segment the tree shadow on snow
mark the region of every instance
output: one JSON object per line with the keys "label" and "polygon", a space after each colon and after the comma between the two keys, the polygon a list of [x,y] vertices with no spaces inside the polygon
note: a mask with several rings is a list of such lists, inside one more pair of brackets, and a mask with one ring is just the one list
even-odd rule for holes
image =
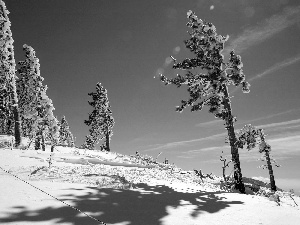
{"label": "tree shadow on snow", "polygon": [[[240,201],[226,201],[225,197],[222,198],[215,195],[222,192],[204,192],[196,191],[192,193],[185,193],[177,191],[165,185],[157,185],[151,186],[144,184],[137,184],[138,189],[129,190],[89,187],[84,190],[85,195],[79,195],[69,194],[56,197],[105,223],[110,224],[120,223],[128,225],[158,225],[162,224],[161,219],[168,215],[167,206],[175,208],[183,205],[190,204],[195,207],[191,212],[190,216],[194,218],[201,217],[202,212],[215,213],[226,208],[233,204],[244,204]],[[56,208],[48,207],[35,211],[31,211],[23,208],[19,208],[19,212],[10,214],[5,218],[0,218],[0,223],[20,221],[32,222],[43,221],[53,221],[52,224],[69,223],[77,225],[98,224],[97,221],[91,219],[79,212],[63,204],[62,207]],[[73,189],[69,189],[71,193]]]}

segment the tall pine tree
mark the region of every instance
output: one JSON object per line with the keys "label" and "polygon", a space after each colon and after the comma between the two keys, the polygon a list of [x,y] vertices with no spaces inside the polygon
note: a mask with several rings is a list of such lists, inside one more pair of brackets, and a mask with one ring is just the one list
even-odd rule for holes
{"label": "tall pine tree", "polygon": [[47,87],[41,82],[45,79],[40,76],[40,68],[39,59],[36,57],[34,49],[30,46],[24,44],[23,49],[25,52],[25,60],[18,63],[20,66],[18,70],[19,76],[17,83],[17,89],[19,98],[19,102],[20,110],[23,121],[23,125],[24,135],[32,139],[36,139],[36,149],[39,149],[39,141],[42,140],[43,148],[45,150],[45,141],[50,141],[52,145],[56,145],[59,140],[59,133],[58,120],[54,117],[53,112],[54,109],[51,98],[50,100],[46,93]]}
{"label": "tall pine tree", "polygon": [[21,143],[21,121],[19,113],[18,104],[18,99],[16,89],[16,84],[15,65],[13,42],[12,33],[10,28],[11,24],[8,17],[9,12],[6,8],[5,3],[1,0],[0,1],[0,59],[0,106],[0,124],[2,128],[2,132],[8,134],[14,133],[15,139],[15,145],[18,147]]}
{"label": "tall pine tree", "polygon": [[60,123],[59,140],[59,145],[71,147],[73,147],[75,146],[74,142],[74,138],[72,133],[71,132],[67,121],[65,117],[66,116],[63,116]]}
{"label": "tall pine tree", "polygon": [[19,99],[19,108],[22,120],[22,125],[23,135],[27,137],[31,137],[35,136],[37,128],[37,124],[43,119],[38,115],[37,107],[38,108],[41,97],[41,94],[47,87],[41,83],[44,79],[40,74],[40,68],[39,59],[36,57],[34,49],[30,46],[24,44],[23,49],[25,53],[25,60],[18,63],[20,66],[18,70],[19,78],[17,82],[17,91]]}
{"label": "tall pine tree", "polygon": [[[242,85],[244,92],[249,92],[249,83],[245,82],[245,76],[242,70],[243,65],[240,56],[235,55],[234,51],[230,51],[229,60],[226,64],[224,61],[224,57],[221,53],[224,48],[224,44],[228,38],[221,35],[217,35],[215,26],[211,23],[204,22],[200,19],[190,10],[187,14],[189,21],[186,25],[191,29],[190,38],[184,42],[187,48],[196,56],[192,59],[188,58],[179,63],[172,57],[174,64],[173,68],[187,71],[184,76],[178,74],[175,79],[169,79],[162,75],[160,80],[167,85],[172,83],[178,87],[182,85],[187,85],[190,98],[186,101],[181,101],[181,105],[177,107],[177,111],[182,112],[183,109],[190,106],[192,111],[200,111],[205,105],[209,107],[209,112],[213,113],[215,117],[224,120],[228,135],[231,148],[232,161],[234,166],[234,174],[235,186],[241,193],[245,193],[245,188],[242,179],[238,149],[236,144],[237,140],[234,128],[234,123],[236,119],[232,114],[232,110],[230,98],[228,91],[228,85],[232,84],[236,86]],[[201,73],[205,71],[208,73]]]}
{"label": "tall pine tree", "polygon": [[90,127],[89,131],[89,135],[87,136],[83,147],[90,149],[95,149],[95,145],[99,143],[100,140],[105,139],[105,143],[100,146],[102,150],[110,151],[110,139],[113,134],[112,129],[114,125],[114,120],[112,116],[112,111],[111,111],[107,95],[107,90],[100,84],[102,83],[97,83],[96,88],[96,92],[94,93],[92,92],[87,95],[92,96],[93,101],[87,102],[95,109],[89,115],[89,119],[83,122]]}

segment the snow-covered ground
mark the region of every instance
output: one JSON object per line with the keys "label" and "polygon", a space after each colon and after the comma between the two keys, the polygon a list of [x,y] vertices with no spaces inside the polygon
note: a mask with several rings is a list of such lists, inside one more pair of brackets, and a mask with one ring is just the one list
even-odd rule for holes
{"label": "snow-covered ground", "polygon": [[98,221],[113,225],[181,225],[218,224],[253,224],[292,225],[300,223],[300,197],[291,195],[286,192],[278,192],[279,202],[271,198],[256,195],[248,188],[246,194],[228,192],[220,188],[220,178],[216,177],[201,179],[194,174],[186,173],[179,168],[157,164],[150,164],[138,158],[115,153],[98,152],[71,148],[57,147],[52,157],[52,166],[48,169],[49,163],[50,150],[48,146],[46,152],[30,150],[6,149],[0,147],[0,224],[22,225],[27,224],[74,224],[78,225],[93,224],[102,224]]}

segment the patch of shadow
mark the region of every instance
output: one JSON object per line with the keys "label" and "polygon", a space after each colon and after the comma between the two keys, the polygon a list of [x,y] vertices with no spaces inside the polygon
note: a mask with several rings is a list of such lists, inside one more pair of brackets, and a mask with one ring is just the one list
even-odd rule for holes
{"label": "patch of shadow", "polygon": [[26,207],[22,206],[15,206],[12,208],[17,209],[26,209]]}
{"label": "patch of shadow", "polygon": [[31,158],[36,159],[44,159],[42,157],[32,156],[22,156],[20,155],[19,157]]}
{"label": "patch of shadow", "polygon": [[[56,196],[59,200],[65,201],[76,208],[93,216],[99,220],[111,224],[126,222],[127,225],[162,225],[161,219],[168,216],[167,207],[169,206],[176,208],[182,205],[182,200],[196,207],[190,213],[191,218],[199,218],[204,212],[211,213],[216,213],[229,207],[235,204],[242,204],[245,202],[239,201],[226,201],[226,198],[215,195],[224,192],[205,192],[185,193],[179,192],[165,185],[157,185],[151,186],[141,183],[136,185],[137,189],[117,189],[107,188],[87,187],[82,195],[76,195],[72,193],[72,189],[68,189],[71,193],[64,195]],[[25,222],[35,222],[40,221],[42,222],[56,220],[55,224],[67,223],[71,223],[75,225],[90,224],[98,224],[100,223],[84,215],[78,211],[66,205],[62,205],[62,207],[56,208],[48,207],[33,211],[25,209],[12,213],[4,218],[0,218],[0,223],[27,221]]]}
{"label": "patch of shadow", "polygon": [[100,174],[85,174],[82,176],[89,177],[96,176],[100,176]]}

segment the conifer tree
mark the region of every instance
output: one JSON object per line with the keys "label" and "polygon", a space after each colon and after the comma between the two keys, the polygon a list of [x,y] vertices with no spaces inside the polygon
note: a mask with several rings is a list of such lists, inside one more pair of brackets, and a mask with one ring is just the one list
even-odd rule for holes
{"label": "conifer tree", "polygon": [[8,17],[9,12],[6,8],[5,3],[1,0],[0,1],[0,59],[0,99],[0,125],[5,129],[1,131],[7,134],[14,133],[15,139],[15,143],[16,147],[20,146],[21,142],[21,123],[18,106],[18,99],[16,89],[16,85],[15,64],[13,42],[12,33],[10,27],[11,23]]}
{"label": "conifer tree", "polygon": [[71,147],[73,147],[75,146],[74,142],[74,138],[73,135],[69,129],[70,129],[67,121],[65,117],[66,116],[63,116],[59,125],[60,125],[59,136],[59,145]]}
{"label": "conifer tree", "polygon": [[100,140],[105,139],[105,143],[101,145],[101,150],[110,151],[110,139],[113,134],[112,129],[114,125],[114,120],[112,116],[112,112],[110,106],[107,95],[107,90],[100,84],[102,83],[97,83],[96,88],[96,92],[87,94],[92,97],[93,101],[88,102],[94,109],[89,115],[89,119],[84,121],[85,124],[90,127],[89,131],[89,135],[85,136],[87,137],[83,146],[89,149],[94,149],[96,144],[98,144]]}
{"label": "conifer tree", "polygon": [[[181,105],[177,107],[177,111],[182,112],[184,108],[190,106],[192,111],[200,111],[205,105],[209,107],[209,112],[213,113],[215,117],[224,120],[228,135],[231,148],[232,161],[234,166],[234,176],[235,186],[241,193],[245,193],[245,188],[242,179],[238,149],[236,145],[236,139],[234,127],[234,123],[236,119],[232,114],[232,110],[230,98],[228,91],[228,87],[231,83],[236,86],[242,85],[243,92],[249,92],[249,83],[245,82],[245,75],[243,75],[241,57],[235,54],[233,50],[230,53],[228,62],[224,62],[224,57],[221,53],[224,48],[224,43],[228,40],[228,36],[217,35],[215,26],[211,23],[206,22],[198,19],[194,12],[190,11],[187,14],[189,21],[187,25],[191,30],[190,35],[190,39],[184,41],[186,48],[190,50],[196,56],[193,58],[185,58],[182,62],[178,62],[172,57],[174,63],[173,68],[187,71],[184,76],[179,74],[173,79],[169,79],[161,74],[161,80],[166,85],[173,84],[179,87],[187,84],[190,97],[187,101],[181,101]],[[208,73],[201,73],[205,71]]]}
{"label": "conifer tree", "polygon": [[25,52],[25,60],[18,63],[20,66],[18,70],[19,76],[17,84],[17,88],[19,99],[20,110],[23,121],[24,135],[32,139],[35,139],[36,149],[40,149],[40,140],[42,142],[43,151],[45,148],[45,141],[50,141],[54,145],[58,143],[59,133],[58,120],[54,117],[53,112],[54,109],[51,98],[50,100],[46,93],[47,86],[42,83],[44,79],[40,74],[40,68],[39,59],[36,57],[34,49],[30,46],[24,44],[23,49]]}
{"label": "conifer tree", "polygon": [[259,146],[259,153],[264,153],[264,156],[259,160],[263,161],[267,161],[267,165],[263,165],[259,167],[264,169],[267,168],[269,171],[271,190],[276,191],[277,189],[275,184],[275,180],[273,171],[272,162],[276,167],[280,167],[281,166],[277,164],[275,160],[270,157],[271,146],[267,143],[265,139],[266,135],[264,134],[263,129],[258,129],[250,124],[243,126],[243,128],[237,133],[237,147],[242,148],[246,147],[248,151],[256,147],[257,143]]}
{"label": "conifer tree", "polygon": [[37,108],[39,104],[41,96],[40,95],[47,87],[41,83],[44,79],[40,74],[40,68],[39,59],[36,57],[34,49],[30,46],[24,44],[23,49],[25,53],[25,60],[18,63],[20,66],[18,70],[19,78],[17,82],[17,91],[19,99],[19,108],[22,120],[22,125],[23,135],[27,137],[35,136],[37,128],[37,124],[43,119],[38,116]]}

